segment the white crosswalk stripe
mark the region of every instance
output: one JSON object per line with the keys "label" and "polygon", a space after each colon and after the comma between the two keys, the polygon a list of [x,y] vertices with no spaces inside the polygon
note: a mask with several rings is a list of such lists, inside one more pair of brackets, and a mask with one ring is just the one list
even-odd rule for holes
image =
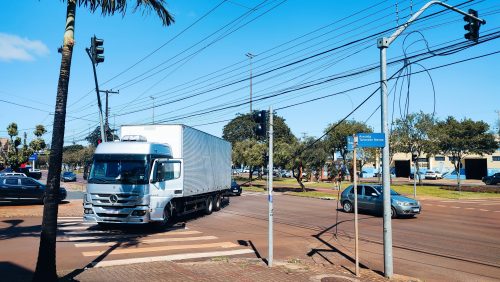
{"label": "white crosswalk stripe", "polygon": [[[99,261],[90,263],[96,267],[101,267],[158,261],[167,261],[196,259],[223,256],[235,256],[255,253],[252,249],[234,242],[221,240],[216,236],[203,234],[199,231],[188,229],[184,227],[174,228],[160,232],[145,232],[140,229],[108,230],[98,228],[96,223],[85,225],[81,218],[66,218],[62,217],[58,219],[59,230],[63,232],[59,237],[60,241],[74,244],[83,257],[100,257]],[[147,256],[154,253],[156,256]]]}

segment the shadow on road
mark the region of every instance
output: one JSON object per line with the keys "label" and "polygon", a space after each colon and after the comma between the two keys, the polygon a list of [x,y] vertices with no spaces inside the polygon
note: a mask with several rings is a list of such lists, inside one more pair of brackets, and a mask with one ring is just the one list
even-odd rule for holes
{"label": "shadow on road", "polygon": [[0,273],[2,273],[2,281],[31,281],[34,273],[30,270],[16,264],[10,263],[12,262],[1,261],[0,264]]}

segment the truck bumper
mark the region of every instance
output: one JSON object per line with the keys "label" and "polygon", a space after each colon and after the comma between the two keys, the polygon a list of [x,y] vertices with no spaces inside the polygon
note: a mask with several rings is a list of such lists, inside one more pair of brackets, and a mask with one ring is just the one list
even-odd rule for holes
{"label": "truck bumper", "polygon": [[105,207],[88,205],[84,205],[84,222],[111,223],[116,223],[139,224],[150,223],[150,216],[149,212],[148,207],[144,206],[130,207]]}

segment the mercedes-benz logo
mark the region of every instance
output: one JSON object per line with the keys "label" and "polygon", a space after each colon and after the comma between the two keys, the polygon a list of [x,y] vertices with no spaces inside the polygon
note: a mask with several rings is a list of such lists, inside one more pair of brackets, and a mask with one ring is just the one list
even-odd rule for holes
{"label": "mercedes-benz logo", "polygon": [[110,202],[114,204],[118,202],[118,196],[114,194],[109,197]]}

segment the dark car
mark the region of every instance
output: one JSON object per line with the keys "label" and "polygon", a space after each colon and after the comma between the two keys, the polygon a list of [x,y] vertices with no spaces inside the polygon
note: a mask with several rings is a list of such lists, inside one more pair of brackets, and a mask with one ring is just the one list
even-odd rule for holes
{"label": "dark car", "polygon": [[[358,209],[371,212],[379,213],[379,214],[383,212],[383,203],[382,186],[374,184],[363,184],[357,186]],[[400,216],[413,216],[421,213],[421,206],[419,201],[403,196],[391,189],[391,215],[393,219]],[[354,212],[354,190],[352,184],[342,192],[340,201],[345,212]]]}
{"label": "dark car", "polygon": [[240,196],[242,192],[242,189],[240,185],[238,184],[237,184],[235,180],[232,180],[231,183],[231,187],[228,192],[228,194],[233,195]]}
{"label": "dark car", "polygon": [[500,173],[496,173],[490,176],[486,176],[482,178],[482,182],[483,182],[488,185],[494,185],[500,183]]}
{"label": "dark car", "polygon": [[68,171],[66,171],[61,174],[61,181],[66,182],[76,181],[77,178],[75,173]]}
{"label": "dark car", "polygon": [[23,168],[19,168],[19,171],[17,171],[23,173],[27,176],[38,180],[42,177],[42,174],[40,170],[38,169],[34,169],[30,167],[25,167]]}
{"label": "dark car", "polygon": [[[43,203],[45,195],[45,190],[46,186],[38,181],[32,178],[28,177],[12,176],[6,177],[0,177],[0,201],[23,201],[38,202]],[[67,193],[65,189],[61,187],[59,195],[59,201],[65,200]]]}

